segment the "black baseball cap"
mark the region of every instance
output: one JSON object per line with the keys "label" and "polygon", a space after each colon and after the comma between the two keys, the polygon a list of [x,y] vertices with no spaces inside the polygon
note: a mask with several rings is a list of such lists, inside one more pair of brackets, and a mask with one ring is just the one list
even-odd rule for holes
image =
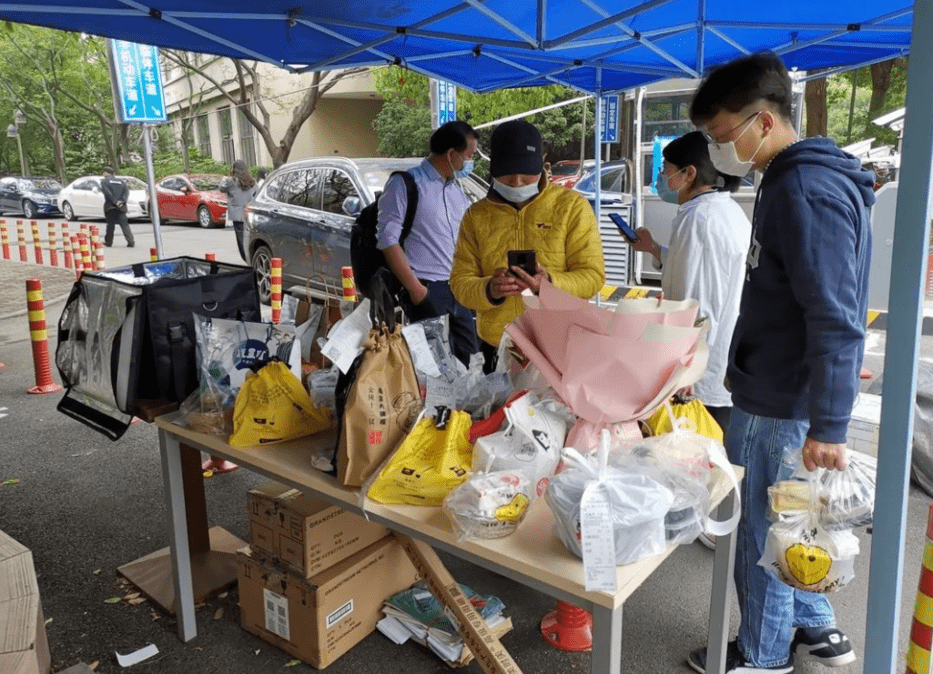
{"label": "black baseball cap", "polygon": [[499,125],[492,134],[490,145],[490,173],[492,177],[517,174],[525,174],[532,175],[541,173],[543,169],[543,151],[541,135],[534,125],[522,120],[513,120]]}

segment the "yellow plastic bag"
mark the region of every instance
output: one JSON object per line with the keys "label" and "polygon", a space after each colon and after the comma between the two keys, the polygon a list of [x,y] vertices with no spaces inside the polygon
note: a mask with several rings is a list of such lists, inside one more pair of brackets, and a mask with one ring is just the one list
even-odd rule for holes
{"label": "yellow plastic bag", "polygon": [[[686,418],[696,425],[695,432],[699,434],[710,438],[721,444],[723,443],[723,431],[699,398],[693,398],[686,401],[678,396],[673,396],[670,402],[671,413],[674,419]],[[673,431],[671,416],[666,405],[662,405],[644,422],[655,436]]]}
{"label": "yellow plastic bag", "polygon": [[472,446],[469,441],[471,418],[466,412],[454,411],[444,423],[447,411],[438,410],[438,425],[433,418],[423,418],[419,421],[372,483],[367,493],[368,497],[380,503],[396,503],[431,506],[440,506],[446,495],[466,479],[472,464]]}
{"label": "yellow plastic bag", "polygon": [[236,398],[233,421],[233,432],[228,441],[232,447],[250,447],[280,442],[305,436],[327,429],[331,423],[328,411],[315,408],[310,398],[298,379],[283,362],[273,361],[262,367],[258,373],[249,373]]}

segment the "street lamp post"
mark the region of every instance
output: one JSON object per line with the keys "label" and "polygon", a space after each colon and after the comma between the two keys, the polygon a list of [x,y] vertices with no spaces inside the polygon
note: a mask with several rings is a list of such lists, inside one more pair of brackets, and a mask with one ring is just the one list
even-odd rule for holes
{"label": "street lamp post", "polygon": [[25,123],[26,119],[24,114],[22,111],[17,109],[14,115],[14,123],[9,125],[7,129],[7,137],[16,137],[21,165],[22,176],[27,176],[25,158],[22,145],[21,136],[19,129],[19,125]]}

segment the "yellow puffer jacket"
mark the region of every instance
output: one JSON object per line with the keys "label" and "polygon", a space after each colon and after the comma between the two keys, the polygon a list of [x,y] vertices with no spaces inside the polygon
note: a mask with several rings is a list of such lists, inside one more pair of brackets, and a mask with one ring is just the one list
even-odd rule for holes
{"label": "yellow puffer jacket", "polygon": [[502,304],[492,304],[486,294],[486,285],[497,268],[507,268],[507,250],[535,249],[538,263],[548,271],[552,282],[558,289],[588,300],[602,288],[605,278],[603,255],[598,226],[592,207],[582,196],[561,186],[548,183],[535,199],[520,210],[502,201],[494,194],[472,205],[465,214],[461,224],[450,280],[451,291],[461,304],[476,311],[478,333],[481,339],[497,346],[506,326],[522,313],[524,306],[520,296],[507,297]]}

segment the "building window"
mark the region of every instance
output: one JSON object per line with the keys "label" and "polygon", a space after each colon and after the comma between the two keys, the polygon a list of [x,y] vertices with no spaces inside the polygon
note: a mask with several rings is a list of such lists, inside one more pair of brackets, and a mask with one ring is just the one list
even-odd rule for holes
{"label": "building window", "polygon": [[231,111],[228,106],[219,110],[219,117],[222,147],[222,161],[230,166],[235,159],[235,150]]}
{"label": "building window", "polygon": [[202,114],[197,116],[196,121],[198,140],[198,149],[205,157],[212,157],[210,131],[209,126],[209,122],[207,114]]}
{"label": "building window", "polygon": [[237,108],[237,121],[239,133],[241,158],[245,161],[248,167],[252,167],[256,166],[256,153],[254,127],[248,120],[244,112],[243,106]]}

